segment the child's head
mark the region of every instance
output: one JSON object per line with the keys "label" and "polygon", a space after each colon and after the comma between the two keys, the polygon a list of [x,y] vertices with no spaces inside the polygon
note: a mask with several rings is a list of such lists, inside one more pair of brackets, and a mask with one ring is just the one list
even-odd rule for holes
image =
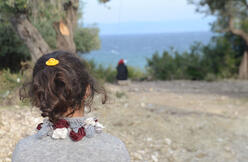
{"label": "child's head", "polygon": [[[78,58],[72,54],[64,51],[55,51],[39,58],[34,67],[33,71],[32,80],[30,84],[29,91],[26,97],[24,93],[20,93],[21,98],[29,97],[33,106],[40,108],[43,117],[47,117],[53,122],[60,118],[69,111],[73,112],[76,110],[84,109],[84,105],[91,105],[95,93],[102,93],[104,96],[103,104],[106,100],[106,95],[104,89],[98,86],[95,81],[92,77],[88,72],[87,68],[83,62]],[[45,64],[50,58],[54,58],[58,64]]]}

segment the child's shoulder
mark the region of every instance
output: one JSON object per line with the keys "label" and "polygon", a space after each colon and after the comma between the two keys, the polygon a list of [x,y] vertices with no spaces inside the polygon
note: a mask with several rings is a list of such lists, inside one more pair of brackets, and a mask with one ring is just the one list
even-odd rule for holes
{"label": "child's shoulder", "polygon": [[39,159],[39,161],[57,161],[58,157],[62,161],[91,161],[89,162],[100,161],[96,159],[100,157],[102,161],[129,161],[129,155],[127,150],[123,142],[118,138],[102,131],[103,126],[96,119],[92,118],[71,118],[69,119],[61,120],[58,127],[58,123],[54,124],[46,120],[41,124],[38,125],[36,134],[27,137],[20,140],[16,147],[12,157],[13,162],[18,161],[35,161],[35,159]]}
{"label": "child's shoulder", "polygon": [[118,143],[122,143],[122,142],[119,138],[108,133],[103,132],[101,133],[96,135],[95,138],[98,139],[99,139],[104,142]]}
{"label": "child's shoulder", "polygon": [[[68,152],[71,152],[71,158],[79,159],[83,157],[88,157],[90,161],[95,161],[94,159],[98,157],[102,157],[109,161],[113,159],[117,159],[121,161],[129,161],[129,154],[123,142],[118,138],[110,134],[102,132],[103,133],[97,134],[91,138],[86,137],[76,143],[69,138],[61,140],[55,140],[48,136],[44,138],[40,139],[33,135],[26,137],[19,141],[13,153],[12,160],[15,161],[20,161],[28,159],[38,159],[44,156],[51,159],[55,159],[58,157],[53,157],[54,155],[58,156],[63,157],[63,155],[68,155]],[[68,158],[67,156],[63,158]],[[54,151],[47,151],[52,150]],[[108,154],[108,156],[105,155]]]}
{"label": "child's shoulder", "polygon": [[[114,147],[125,148],[125,146],[123,142],[117,137],[107,133],[102,132],[104,133],[98,134],[96,135],[92,141],[93,142],[97,143],[98,145],[100,144],[105,145],[102,147],[104,147],[108,146],[112,148]],[[84,142],[83,140],[82,142]]]}
{"label": "child's shoulder", "polygon": [[90,138],[84,137],[84,139],[80,141],[76,142],[73,141],[68,138],[69,139],[58,140],[52,139],[52,138],[48,136],[41,139],[36,136],[36,134],[28,136],[22,139],[17,143],[16,147],[32,147],[33,144],[41,143],[45,143],[47,144],[51,142],[60,143],[68,143],[68,142],[80,144],[87,143],[94,144],[92,143],[97,143],[97,145],[101,144],[113,146],[118,146],[122,147],[123,146],[125,147],[124,143],[117,137],[112,135],[108,133],[103,132],[99,134],[95,134],[95,136]]}
{"label": "child's shoulder", "polygon": [[[98,150],[97,157],[101,157],[106,156],[107,153],[108,155],[109,161],[112,161],[109,159],[113,159],[113,161],[123,161],[127,162],[131,160],[130,159],[129,154],[125,145],[120,139],[115,136],[112,135],[107,133],[100,133],[102,134],[97,134],[94,138],[90,139],[85,139],[91,142],[88,143],[88,144],[93,147],[97,149],[95,150]],[[84,140],[80,141],[84,146]]]}

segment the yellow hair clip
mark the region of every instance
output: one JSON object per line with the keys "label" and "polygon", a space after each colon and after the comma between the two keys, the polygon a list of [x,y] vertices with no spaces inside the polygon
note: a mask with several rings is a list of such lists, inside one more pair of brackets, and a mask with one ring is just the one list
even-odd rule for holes
{"label": "yellow hair clip", "polygon": [[59,64],[59,60],[58,60],[54,58],[50,58],[47,62],[46,60],[46,65],[49,66],[54,66],[58,64]]}

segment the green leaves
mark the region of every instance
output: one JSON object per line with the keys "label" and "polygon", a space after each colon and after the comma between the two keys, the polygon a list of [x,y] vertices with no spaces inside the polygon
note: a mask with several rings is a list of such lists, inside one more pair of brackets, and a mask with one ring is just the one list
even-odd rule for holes
{"label": "green leaves", "polygon": [[238,72],[238,68],[244,51],[244,47],[245,42],[241,38],[229,33],[218,36],[213,38],[211,42],[207,45],[203,45],[199,43],[193,44],[189,52],[184,52],[180,53],[174,50],[168,51],[164,51],[162,55],[156,52],[150,59],[147,59],[147,68],[149,73],[154,79],[167,80],[178,79],[201,80],[212,80],[215,78],[226,78],[235,77]]}
{"label": "green leaves", "polygon": [[11,16],[18,13],[20,14],[21,13],[28,13],[29,7],[29,0],[1,0],[0,3],[0,14],[8,16]]}
{"label": "green leaves", "polygon": [[22,61],[26,61],[30,59],[30,56],[26,46],[24,44],[13,30],[11,26],[8,22],[7,22],[2,23],[1,21],[0,26],[0,70],[3,69],[9,69],[12,71],[10,72],[15,72],[19,71],[21,67],[20,62]]}
{"label": "green leaves", "polygon": [[216,21],[213,23],[212,28],[215,32],[226,32],[229,27],[229,21],[231,17],[235,20],[235,24],[234,24],[236,29],[243,30],[246,32],[248,31],[247,23],[248,15],[248,2],[245,0],[188,0],[190,4],[195,4],[197,7],[197,11],[201,13],[205,13],[207,15],[212,15],[217,17]]}
{"label": "green leaves", "polygon": [[77,52],[83,53],[87,53],[91,51],[92,50],[96,50],[100,48],[100,43],[99,34],[99,29],[95,27],[91,27],[93,28],[77,28],[74,33],[74,40],[76,47]]}

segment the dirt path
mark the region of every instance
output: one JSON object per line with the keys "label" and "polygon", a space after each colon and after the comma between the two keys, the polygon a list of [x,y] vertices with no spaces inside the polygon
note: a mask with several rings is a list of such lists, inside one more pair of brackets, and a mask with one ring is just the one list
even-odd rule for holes
{"label": "dirt path", "polygon": [[[211,82],[213,83],[203,82],[177,81],[172,82],[135,82],[128,86],[121,87],[119,86],[109,85],[109,89],[111,89],[119,94],[122,92],[126,94],[122,102],[116,111],[122,113],[122,119],[123,123],[119,122],[120,131],[124,131],[127,143],[133,141],[128,146],[135,161],[178,161],[182,162],[189,161],[204,161],[208,162],[219,161],[231,162],[238,161],[247,161],[248,154],[248,140],[247,136],[248,126],[248,83],[240,81]],[[114,112],[113,116],[117,115]],[[106,111],[104,108],[102,111]]]}
{"label": "dirt path", "polygon": [[[125,143],[129,151],[133,161],[176,162],[187,162],[202,161],[207,162],[211,161],[224,162],[245,162],[248,158],[248,138],[247,134],[248,130],[248,82],[242,81],[203,82],[175,81],[170,82],[134,82],[127,86],[120,86],[106,83],[106,87],[109,92],[109,103],[103,106],[96,102],[95,107],[96,109],[92,115],[96,115],[105,126],[106,131],[122,139]],[[42,120],[36,110],[15,106],[10,107],[0,109],[0,149],[0,161],[9,161],[14,146],[19,139],[32,133],[34,126]]]}

